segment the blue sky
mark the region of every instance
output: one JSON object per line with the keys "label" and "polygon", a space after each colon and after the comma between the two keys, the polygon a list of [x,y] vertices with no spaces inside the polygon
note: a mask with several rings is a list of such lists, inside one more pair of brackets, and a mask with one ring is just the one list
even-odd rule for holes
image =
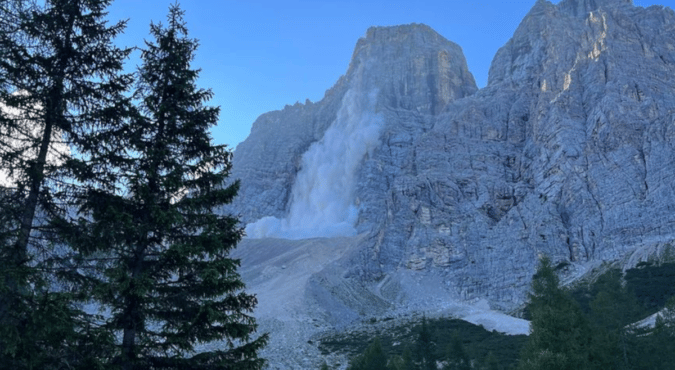
{"label": "blue sky", "polygon": [[[221,106],[220,123],[212,130],[215,143],[229,145],[232,149],[249,135],[251,125],[260,114],[305,100],[318,101],[347,69],[356,42],[370,26],[382,26],[415,23],[426,23],[443,36],[461,46],[479,88],[486,85],[489,66],[497,49],[506,43],[536,0],[506,1],[501,0],[471,1],[449,0],[442,1],[380,0],[325,0],[319,1],[295,0],[277,1],[265,0],[185,0],[179,3],[185,11],[189,35],[201,42],[193,66],[202,69],[199,85],[213,90],[215,97],[209,104]],[[164,23],[169,6],[175,0],[115,0],[109,10],[111,20],[129,19],[127,31],[117,39],[122,46],[142,45],[144,39],[149,39],[149,26],[151,21]],[[636,6],[660,4],[672,7],[671,0],[654,1],[634,0]],[[131,71],[139,63],[137,52],[127,65]]]}

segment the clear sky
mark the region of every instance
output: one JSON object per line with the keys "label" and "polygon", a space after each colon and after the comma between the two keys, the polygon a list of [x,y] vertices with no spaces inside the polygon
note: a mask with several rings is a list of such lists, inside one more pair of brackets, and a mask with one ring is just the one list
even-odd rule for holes
{"label": "clear sky", "polygon": [[[229,145],[232,149],[248,136],[252,124],[259,115],[307,99],[317,102],[347,69],[355,44],[369,27],[417,23],[427,24],[443,36],[462,47],[470,69],[479,87],[486,86],[489,67],[495,52],[508,41],[522,19],[534,4],[535,0],[515,1],[493,0],[476,1],[458,0],[312,0],[183,0],[180,4],[185,11],[189,35],[201,42],[193,66],[202,69],[199,85],[213,90],[215,97],[210,103],[221,107],[220,123],[213,131],[215,143]],[[149,39],[149,26],[151,21],[164,23],[169,6],[175,0],[115,0],[109,10],[111,20],[129,19],[127,31],[117,39],[122,46],[142,45],[144,39]],[[638,7],[659,4],[673,7],[672,0],[633,0]],[[130,70],[140,63],[137,52],[129,64]]]}

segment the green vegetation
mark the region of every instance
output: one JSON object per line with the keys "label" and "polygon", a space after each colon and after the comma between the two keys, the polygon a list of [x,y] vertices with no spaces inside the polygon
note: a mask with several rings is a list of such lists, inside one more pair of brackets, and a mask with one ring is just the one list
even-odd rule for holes
{"label": "green vegetation", "polygon": [[[547,259],[543,259],[533,281],[533,292],[530,298],[529,310],[533,319],[531,334],[519,365],[521,369],[670,369],[675,359],[675,332],[666,328],[675,327],[675,297],[668,301],[672,308],[667,305],[654,328],[638,327],[634,323],[663,307],[656,307],[653,302],[660,302],[671,293],[672,284],[665,284],[670,267],[643,264],[626,272],[625,278],[620,270],[611,268],[591,283],[579,286],[570,291],[559,287],[557,279]],[[642,276],[641,280],[633,279],[633,284],[628,284],[628,276]],[[555,318],[551,317],[543,321],[537,319],[555,312]],[[639,298],[634,292],[637,287],[642,293]],[[560,322],[568,327],[555,329]],[[570,297],[575,297],[576,301],[570,301]]]}
{"label": "green vegetation", "polygon": [[[171,6],[167,26],[151,24],[151,40],[142,49],[142,64],[135,76],[121,74],[122,64],[131,50],[112,47],[114,37],[124,30],[124,22],[108,26],[105,12],[112,0],[0,0],[0,104],[0,160],[15,182],[0,189],[0,369],[100,369],[123,370],[160,369],[260,369],[265,362],[256,355],[267,340],[267,334],[253,339],[257,324],[251,314],[258,300],[246,292],[237,270],[240,262],[228,256],[244,234],[236,218],[217,212],[237,195],[238,181],[224,187],[231,169],[231,152],[224,146],[212,145],[209,129],[217,123],[219,108],[204,106],[213,93],[195,85],[200,71],[190,68],[198,43],[189,37],[179,5]],[[95,306],[107,315],[93,315],[81,309],[85,305]],[[210,344],[212,351],[195,353],[195,345]],[[61,144],[72,150],[72,154],[60,152]]]}
{"label": "green vegetation", "polygon": [[113,47],[113,38],[124,29],[124,22],[109,25],[104,18],[110,0],[56,0],[46,1],[0,0],[0,163],[12,182],[9,188],[2,188],[0,230],[0,366],[9,369],[86,369],[99,367],[114,336],[98,326],[97,317],[86,314],[71,302],[85,298],[80,290],[72,289],[54,290],[55,271],[74,267],[53,263],[63,252],[48,225],[51,216],[66,213],[65,196],[62,185],[68,180],[68,172],[63,165],[68,157],[63,148],[70,144],[76,149],[86,142],[86,132],[99,125],[106,125],[125,116],[123,106],[127,99],[122,95],[132,83],[131,77],[122,73],[122,63],[131,50]]}
{"label": "green vegetation", "polygon": [[380,340],[376,337],[366,349],[363,354],[356,356],[347,370],[388,370],[387,365],[387,357],[383,351]]}
{"label": "green vegetation", "polygon": [[[454,358],[461,360],[449,365],[462,364],[462,359],[468,357],[475,368],[498,369],[510,369],[516,364],[523,347],[528,337],[524,335],[512,336],[496,332],[490,332],[481,327],[458,319],[442,318],[422,318],[409,324],[389,325],[379,330],[367,330],[322,338],[319,347],[324,355],[331,353],[344,353],[353,357],[363,354],[377,336],[382,350],[386,357],[389,369],[421,369],[422,358],[428,356],[441,363],[453,358],[455,352],[459,355]],[[447,367],[451,369],[463,369],[463,367]],[[427,343],[425,349],[420,343]],[[463,351],[456,351],[460,346]]]}
{"label": "green vegetation", "polygon": [[[228,255],[243,236],[237,218],[220,215],[216,210],[236,197],[238,182],[224,187],[230,171],[232,153],[223,146],[212,145],[208,131],[217,121],[219,109],[205,106],[212,93],[196,87],[199,71],[190,68],[198,43],[189,37],[178,5],[171,7],[167,26],[151,25],[152,40],[144,45],[141,67],[135,75],[122,74],[122,67],[131,50],[114,47],[114,38],[124,30],[124,22],[109,25],[104,18],[112,0],[0,0],[0,160],[13,182],[0,190],[0,368],[16,369],[260,369],[265,362],[256,355],[267,340],[266,334],[253,339],[257,324],[251,315],[257,299],[246,292],[237,271],[239,262]],[[569,290],[560,287],[556,271],[566,264],[553,265],[545,258],[534,277],[527,311],[534,329],[529,337],[498,334],[460,320],[427,318],[374,333],[367,331],[322,340],[321,351],[352,354],[351,370],[380,369],[404,370],[461,369],[672,369],[675,359],[675,269],[671,250],[664,263],[647,262],[625,272],[609,270],[592,283]],[[632,323],[663,308],[654,328],[636,327]],[[195,355],[195,345],[225,341],[223,347]],[[106,317],[85,312],[82,306],[90,303],[108,313]],[[65,146],[75,155],[58,151]]]}
{"label": "green vegetation", "polygon": [[438,358],[436,344],[432,339],[432,333],[427,322],[426,317],[423,317],[421,327],[415,344],[416,350],[415,352],[416,356],[416,362],[418,363],[421,370],[432,370],[436,369],[436,362]]}
{"label": "green vegetation", "polygon": [[[356,356],[351,369],[372,369],[362,361],[367,356],[361,353],[378,353],[379,359],[386,355],[389,370],[452,369],[469,369],[582,370],[619,369],[624,370],[671,369],[675,359],[675,297],[673,290],[675,279],[672,274],[673,262],[641,264],[623,274],[620,269],[609,269],[590,282],[578,284],[572,289],[561,288],[557,275],[560,264],[554,267],[548,259],[543,259],[533,279],[529,302],[525,310],[532,323],[532,334],[528,337],[490,333],[481,328],[459,320],[447,319],[423,319],[408,325],[391,326],[385,329],[358,332],[347,335],[324,338],[320,347],[324,353],[341,352]],[[632,324],[665,307],[653,327],[638,327]],[[372,342],[376,334],[378,341]],[[380,367],[383,360],[376,362]]]}
{"label": "green vegetation", "polygon": [[592,336],[591,329],[578,304],[567,291],[561,288],[555,271],[548,258],[544,258],[532,281],[532,291],[529,295],[529,310],[531,317],[531,333],[518,366],[518,370],[553,369],[579,369],[589,362]]}
{"label": "green vegetation", "polygon": [[636,268],[626,271],[625,281],[628,288],[633,291],[638,301],[647,312],[654,313],[660,308],[664,306],[668,298],[675,295],[675,263],[670,262],[661,264],[647,263],[640,263]]}
{"label": "green vegetation", "polygon": [[[445,370],[467,370],[471,369],[471,361],[470,357],[465,348],[460,336],[459,332],[455,331],[452,335],[451,344],[447,347],[445,365],[443,368]],[[487,363],[487,356],[486,361]]]}

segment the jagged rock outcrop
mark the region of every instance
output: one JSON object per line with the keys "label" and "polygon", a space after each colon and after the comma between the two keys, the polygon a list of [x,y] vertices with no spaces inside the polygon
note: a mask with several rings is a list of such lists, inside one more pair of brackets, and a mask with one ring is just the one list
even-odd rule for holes
{"label": "jagged rock outcrop", "polygon": [[[395,115],[391,110],[403,111],[420,118],[442,111],[450,101],[472,94],[477,89],[460,47],[444,38],[427,26],[414,24],[397,27],[374,27],[369,29],[366,34],[357,44],[348,70],[318,103],[307,102],[303,104],[297,103],[282,110],[263,114],[253,125],[249,137],[236,148],[233,176],[241,179],[244,185],[233,207],[247,223],[265,216],[283,217],[288,211],[291,201],[291,190],[301,166],[301,158],[311,145],[321,139],[328,128],[336,120],[346,94],[350,90],[366,95],[375,92],[374,112]],[[388,116],[386,126],[393,126],[403,120]],[[406,122],[412,131],[422,130],[416,122]],[[410,132],[408,140],[414,135]]]}
{"label": "jagged rock outcrop", "polygon": [[462,298],[488,297],[495,306],[506,309],[521,303],[539,254],[545,253],[560,261],[580,262],[618,259],[639,247],[672,241],[675,199],[672,187],[674,173],[672,131],[675,108],[675,44],[673,11],[663,7],[637,8],[625,1],[562,1],[558,6],[539,0],[508,43],[494,57],[488,86],[474,95],[453,102],[440,114],[426,120],[431,123],[406,142],[386,140],[407,130],[392,124],[379,151],[364,163],[358,193],[362,199],[359,230],[373,234],[368,256],[352,265],[373,279],[406,268],[442,274],[444,282]]}
{"label": "jagged rock outcrop", "polygon": [[234,176],[242,179],[242,189],[233,209],[248,223],[265,216],[286,217],[293,202],[292,189],[303,164],[302,156],[337,121],[349,90],[375,101],[369,109],[382,120],[377,145],[364,156],[356,170],[353,201],[359,211],[355,227],[360,235],[359,245],[307,280],[309,298],[327,295],[342,303],[341,309],[361,313],[363,303],[344,298],[357,285],[380,299],[373,308],[383,312],[405,304],[411,309],[424,309],[428,303],[424,285],[458,300],[487,299],[493,308],[508,310],[522,304],[539,256],[544,253],[559,262],[569,262],[569,275],[593,263],[618,260],[641,250],[652,249],[675,240],[675,15],[672,9],[656,6],[641,8],[626,0],[564,0],[557,4],[539,0],[522,22],[512,38],[494,57],[487,87],[477,90],[459,47],[422,25],[371,28],[357,45],[347,74],[317,103],[300,104],[260,116],[247,139],[235,151]]}

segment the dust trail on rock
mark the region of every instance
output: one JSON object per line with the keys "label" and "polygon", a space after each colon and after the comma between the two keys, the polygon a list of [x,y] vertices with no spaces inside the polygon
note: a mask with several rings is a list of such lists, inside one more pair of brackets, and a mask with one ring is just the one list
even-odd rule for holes
{"label": "dust trail on rock", "polygon": [[355,203],[356,172],[364,156],[371,153],[380,144],[380,134],[383,118],[375,112],[377,89],[367,94],[350,89],[344,96],[336,119],[326,131],[322,139],[312,144],[302,157],[301,166],[292,189],[291,204],[286,218],[266,217],[246,226],[246,235],[251,238],[278,237],[292,239],[300,239],[316,237],[352,236],[356,234],[355,225],[358,215],[358,209]]}

